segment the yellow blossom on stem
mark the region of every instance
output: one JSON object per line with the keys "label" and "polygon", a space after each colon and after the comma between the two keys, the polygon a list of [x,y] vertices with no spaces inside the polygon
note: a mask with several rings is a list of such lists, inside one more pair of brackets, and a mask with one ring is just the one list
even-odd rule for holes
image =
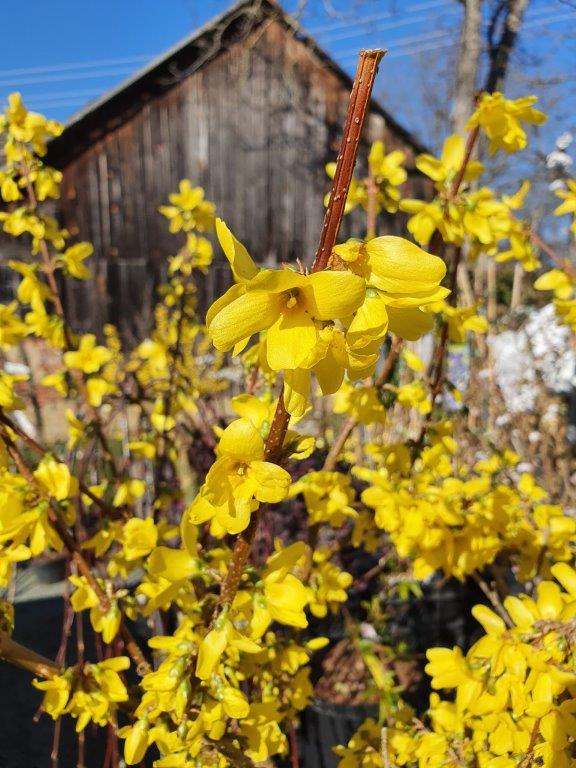
{"label": "yellow blossom on stem", "polygon": [[204,485],[189,510],[190,518],[195,524],[215,517],[219,526],[228,533],[237,533],[246,528],[249,522],[251,512],[257,508],[259,502],[268,503],[276,503],[283,500],[287,495],[291,480],[289,473],[274,463],[265,460],[264,439],[250,420],[244,418],[233,421],[223,432],[218,446],[218,457],[209,471]]}
{"label": "yellow blossom on stem", "polygon": [[489,140],[489,151],[492,156],[499,149],[509,153],[514,153],[525,148],[527,144],[527,136],[522,124],[540,125],[547,121],[547,116],[541,111],[532,106],[538,100],[536,96],[529,96],[512,100],[506,99],[501,92],[483,93],[479,98],[477,108],[467,123],[467,128],[471,129],[477,126],[481,127]]}
{"label": "yellow blossom on stem", "polygon": [[[418,169],[434,181],[437,189],[441,191],[451,185],[463,162],[465,153],[465,142],[462,136],[455,133],[445,139],[441,155],[439,159],[427,153],[418,155],[415,162]],[[471,159],[467,164],[463,181],[474,181],[480,176],[484,169],[483,164]]]}
{"label": "yellow blossom on stem", "polygon": [[[70,576],[69,580],[76,588],[70,599],[72,607],[76,612],[89,609],[91,624],[95,631],[101,633],[105,643],[110,643],[118,633],[121,621],[121,613],[117,601],[112,598],[108,599],[109,607],[104,610],[100,598],[84,576]],[[102,587],[103,582],[99,582]]]}
{"label": "yellow blossom on stem", "polygon": [[40,463],[34,472],[34,476],[38,481],[42,488],[51,496],[58,501],[62,501],[71,497],[78,493],[78,482],[76,478],[72,476],[67,465],[58,461],[47,455]]}
{"label": "yellow blossom on stem", "polygon": [[299,368],[318,343],[319,323],[348,316],[360,305],[364,291],[364,281],[348,272],[319,272],[309,275],[304,275],[285,270],[263,270],[250,281],[243,284],[245,292],[237,297],[236,285],[222,297],[223,305],[218,306],[207,318],[209,334],[215,347],[223,351],[231,349],[236,345],[246,343],[253,334],[267,330],[266,339],[267,361],[272,370]]}
{"label": "yellow blossom on stem", "polygon": [[179,192],[170,194],[169,198],[171,206],[160,206],[159,212],[170,220],[170,232],[175,233],[183,230],[187,232],[193,229],[201,231],[208,231],[212,229],[214,222],[214,213],[215,207],[213,203],[204,200],[204,190],[200,187],[193,187],[187,178],[179,182]]}
{"label": "yellow blossom on stem", "polygon": [[59,261],[64,267],[66,271],[70,276],[80,280],[85,280],[91,277],[91,271],[83,262],[93,254],[93,247],[91,243],[85,242],[80,242],[66,249],[59,257]]}
{"label": "yellow blossom on stem", "polygon": [[72,351],[64,353],[64,362],[69,368],[80,370],[87,374],[99,371],[101,367],[111,359],[111,353],[107,348],[96,344],[96,338],[94,334],[87,334],[81,337],[77,351]]}
{"label": "yellow blossom on stem", "polygon": [[357,351],[365,347],[372,341],[382,339],[387,330],[407,339],[417,339],[431,327],[431,318],[419,308],[444,297],[450,292],[439,284],[447,271],[444,262],[401,237],[383,236],[366,241],[352,240],[334,248],[334,253],[345,262],[348,269],[365,279],[368,286],[363,303],[356,312],[348,328],[346,337],[350,346]]}
{"label": "yellow blossom on stem", "polygon": [[564,202],[554,210],[554,215],[559,216],[571,214],[573,218],[571,225],[571,230],[575,236],[576,234],[576,179],[567,179],[566,181],[567,189],[559,189],[555,191],[555,195],[564,201]]}

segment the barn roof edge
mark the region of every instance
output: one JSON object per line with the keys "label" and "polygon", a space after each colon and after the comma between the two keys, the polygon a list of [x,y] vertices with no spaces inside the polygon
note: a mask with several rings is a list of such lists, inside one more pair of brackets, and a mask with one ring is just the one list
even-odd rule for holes
{"label": "barn roof edge", "polygon": [[[193,46],[197,45],[220,27],[225,29],[253,8],[255,13],[261,12],[260,18],[255,17],[256,24],[260,24],[268,17],[274,17],[290,29],[299,40],[317,56],[320,61],[351,88],[353,79],[328,53],[322,49],[310,34],[274,0],[238,0],[233,5],[154,58],[132,75],[73,115],[65,125],[63,133],[49,143],[47,160],[60,167],[64,167],[71,162],[94,141],[109,132],[110,128],[105,128],[101,125],[95,130],[96,118],[102,111],[104,120],[125,115],[123,122],[132,115],[125,99],[132,91],[137,110],[142,107],[142,100],[137,98],[145,88],[147,81],[152,85],[151,90],[167,90],[217,56],[226,46],[222,44],[194,68],[175,75],[169,71],[176,58]],[[428,149],[409,131],[400,124],[376,99],[372,99],[371,109],[380,114],[391,128],[418,152],[424,152]],[[159,86],[157,78],[166,69],[173,80]],[[82,136],[84,131],[92,135]],[[92,136],[95,131],[99,135]]]}

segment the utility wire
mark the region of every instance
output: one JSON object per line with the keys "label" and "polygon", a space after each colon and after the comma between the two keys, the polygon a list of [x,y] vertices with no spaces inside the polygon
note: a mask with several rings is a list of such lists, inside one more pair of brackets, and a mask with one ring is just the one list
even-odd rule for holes
{"label": "utility wire", "polygon": [[[400,19],[390,24],[382,25],[377,25],[374,29],[368,30],[362,25],[347,30],[333,36],[329,36],[321,39],[322,45],[367,34],[376,35],[395,29],[420,23],[427,25],[436,19],[430,16],[424,19]],[[443,18],[456,14],[460,14],[459,9],[455,6],[443,15]]]}
{"label": "utility wire", "polygon": [[[387,60],[448,48],[454,43],[454,30],[447,30],[400,38],[391,42],[393,46],[390,52],[387,56]],[[51,107],[67,107],[86,103],[81,97],[97,96],[103,92],[100,88],[86,91],[53,92],[27,96],[27,101],[36,109]],[[108,77],[133,73],[132,69],[118,69],[93,72],[64,74],[55,78],[37,78],[32,81],[6,81],[0,80],[0,86],[9,87],[20,85],[53,82],[60,82],[64,80],[81,80],[85,78]],[[522,25],[521,32],[527,29],[540,28],[576,18],[576,12],[568,12],[563,14],[556,14],[529,19]],[[344,62],[357,57],[357,49],[351,49],[341,54],[335,54],[339,61]]]}
{"label": "utility wire", "polygon": [[68,81],[89,79],[107,77],[115,77],[119,75],[126,75],[134,73],[134,67],[108,70],[99,70],[82,73],[76,72],[66,73],[56,76],[38,77],[19,80],[0,80],[0,87],[5,87],[9,88],[18,87],[25,85],[34,85]]}
{"label": "utility wire", "polygon": [[[421,42],[425,42],[431,39],[431,35],[423,35],[418,39],[414,39],[408,43],[405,38],[400,45],[400,41],[391,41],[391,51],[386,55],[386,61],[408,55],[417,55],[421,52],[434,50],[451,46],[455,41],[451,40],[444,42],[437,41],[435,44],[414,47],[414,43]],[[576,18],[576,12],[569,13],[551,16],[543,19],[538,18],[524,23],[520,30],[521,34],[523,30],[552,25],[556,23]],[[357,57],[358,51],[351,50],[344,55],[340,56],[336,54],[337,58],[341,61],[351,61],[352,57]],[[454,33],[448,32],[439,33],[437,37],[446,37]],[[403,50],[401,49],[409,44],[409,49]]]}
{"label": "utility wire", "polygon": [[[398,14],[388,11],[360,18],[352,16],[341,22],[308,28],[302,25],[306,32],[316,35],[320,35],[325,32],[329,32],[347,28],[358,23],[370,23],[370,22],[394,18]],[[430,0],[426,2],[406,8],[407,14],[414,14],[429,9],[452,6],[454,1],[448,2],[446,0]]]}
{"label": "utility wire", "polygon": [[[322,44],[335,40],[344,39],[348,36],[352,36],[352,32],[358,29],[362,32],[366,32],[365,25],[383,19],[391,18],[398,15],[389,12],[362,17],[351,17],[349,22],[323,27],[327,34],[317,34]],[[433,9],[441,10],[443,8],[448,8],[447,14],[458,13],[458,9],[453,2],[446,2],[446,0],[434,0],[434,2],[427,3],[407,9],[408,13],[412,14],[418,11]],[[386,31],[393,28],[421,23],[428,21],[417,17],[396,19],[389,23],[378,24],[374,32]],[[548,14],[554,10],[554,5],[548,4],[540,8],[528,9],[527,18],[540,14]],[[346,30],[333,36],[331,32],[338,29]]]}
{"label": "utility wire", "polygon": [[0,77],[28,75],[40,74],[57,72],[76,71],[79,69],[144,62],[153,59],[154,55],[141,54],[129,57],[104,59],[80,62],[15,69],[0,70]]}

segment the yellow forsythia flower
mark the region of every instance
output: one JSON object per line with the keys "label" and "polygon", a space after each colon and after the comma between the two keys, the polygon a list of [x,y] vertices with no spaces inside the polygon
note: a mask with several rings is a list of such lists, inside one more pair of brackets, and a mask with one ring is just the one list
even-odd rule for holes
{"label": "yellow forsythia flower", "polygon": [[64,353],[64,362],[69,368],[81,370],[85,373],[95,373],[106,363],[111,359],[111,354],[107,347],[96,345],[96,338],[94,334],[87,334],[81,337],[80,343],[77,351],[72,351]]}
{"label": "yellow forsythia flower", "polygon": [[489,153],[493,154],[499,149],[509,153],[513,153],[525,148],[527,144],[527,137],[522,123],[540,125],[547,121],[547,116],[541,111],[532,106],[537,100],[537,96],[529,96],[513,100],[507,100],[501,92],[490,93],[484,93],[480,97],[477,108],[467,123],[468,130],[480,125],[489,140]]}
{"label": "yellow forsythia flower", "polygon": [[72,476],[67,465],[56,461],[53,457],[45,456],[42,460],[33,474],[45,491],[58,501],[62,501],[75,495],[78,493],[78,482],[76,478]]}

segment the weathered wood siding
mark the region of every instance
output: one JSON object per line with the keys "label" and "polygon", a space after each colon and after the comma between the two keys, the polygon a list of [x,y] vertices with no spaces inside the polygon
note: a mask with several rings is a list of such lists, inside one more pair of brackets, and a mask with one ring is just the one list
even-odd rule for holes
{"label": "weathered wood siding", "polygon": [[[168,233],[166,222],[156,211],[184,177],[205,188],[207,198],[214,201],[220,214],[259,262],[312,261],[324,214],[323,197],[328,187],[324,164],[335,157],[350,93],[335,72],[328,70],[312,50],[272,18],[262,23],[248,38],[238,42],[163,93],[156,95],[126,120],[110,130],[65,167],[60,211],[63,225],[80,238],[94,242],[94,282],[69,289],[65,299],[75,325],[82,330],[107,321],[117,322],[127,337],[141,337],[150,323],[155,287],[165,274],[167,256],[177,250],[180,239]],[[389,150],[399,148],[406,152],[409,166],[413,165],[413,148],[388,128],[382,115],[372,111],[367,127],[366,143],[381,137]],[[230,280],[220,253],[201,290],[204,307]],[[361,233],[361,213],[346,219],[343,236]],[[385,219],[388,231],[400,232],[402,216]],[[414,177],[410,183],[420,186],[423,180]]]}

